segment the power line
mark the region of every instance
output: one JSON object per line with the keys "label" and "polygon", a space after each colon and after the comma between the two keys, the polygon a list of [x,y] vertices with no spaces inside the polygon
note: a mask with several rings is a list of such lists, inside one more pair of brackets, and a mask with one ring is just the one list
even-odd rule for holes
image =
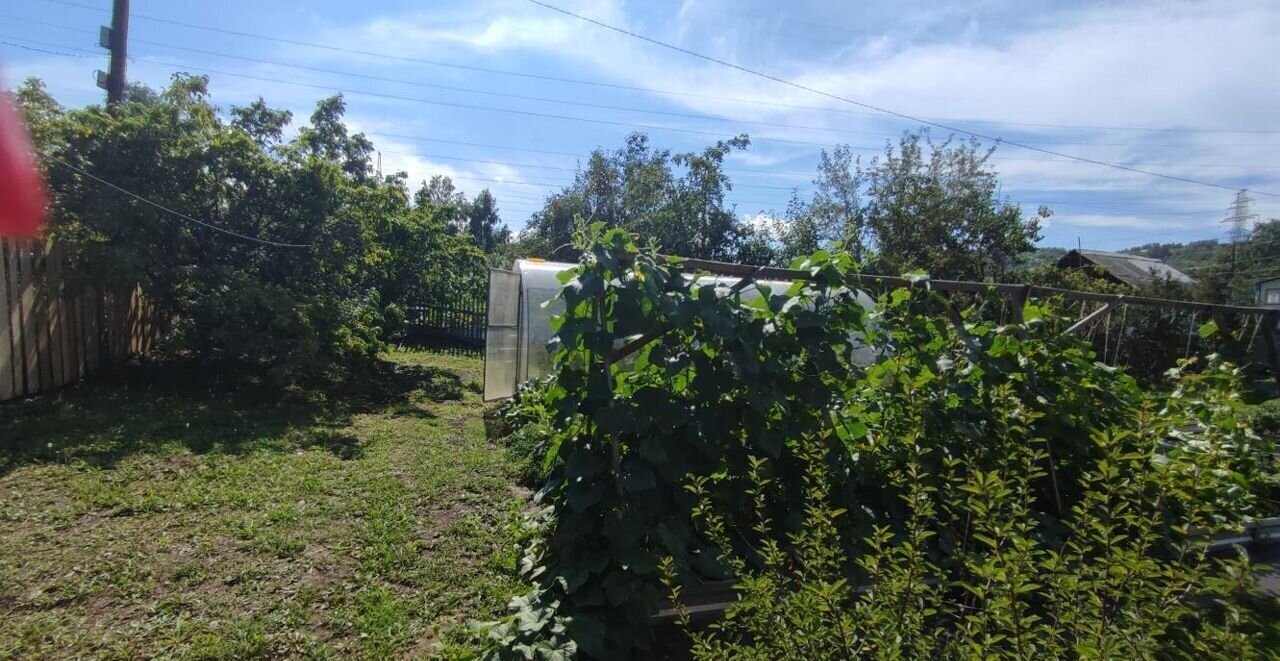
{"label": "power line", "polygon": [[[369,132],[369,134],[395,138],[427,141],[478,147],[504,149],[537,153],[581,157],[585,155],[572,153],[476,143],[407,135]],[[319,89],[344,91],[349,93],[432,103],[452,104],[377,93],[342,89],[283,80],[222,71],[200,67],[188,67],[193,69],[209,71],[234,76],[279,83],[299,85]],[[738,188],[756,188],[789,191],[798,190],[796,186],[772,186],[739,183]],[[725,168],[726,171],[743,172],[768,176],[783,174],[793,174],[797,176],[807,176],[800,173],[779,173],[757,170]],[[768,206],[782,206],[784,201],[767,202],[761,201],[740,201],[746,204],[760,204]],[[1143,212],[1143,215],[1201,215],[1202,212],[1164,213]],[[537,116],[547,116],[540,113],[526,113],[522,111],[513,111],[506,109],[493,109],[481,106],[477,108],[505,112],[515,112],[519,114],[533,114]],[[539,185],[530,183],[510,182],[494,179],[477,179],[483,181],[491,181],[497,183],[521,185]],[[554,116],[563,119],[577,119],[583,121],[604,121],[585,118],[573,118],[565,116]],[[1076,204],[1048,201],[1043,204],[1075,206]],[[508,164],[520,167],[552,167],[526,164]],[[1104,210],[1119,210],[1118,205],[1105,205]],[[154,61],[169,66],[185,66],[180,64],[158,61]],[[683,130],[678,128],[650,127],[659,130]],[[554,186],[559,184],[546,183],[541,185]],[[1057,210],[1063,213],[1072,213],[1069,211]]]}
{"label": "power line", "polygon": [[[650,131],[666,131],[711,136],[723,139],[729,134],[724,132],[638,123],[631,123],[602,119],[470,104],[354,89],[289,80],[228,71],[200,66],[139,57],[135,61],[146,62],[184,69],[273,83],[290,85],[320,90],[455,108],[578,122],[589,123]],[[762,137],[753,139],[763,142],[830,148],[834,145],[828,143]],[[874,150],[878,148],[863,147],[854,149]]]}
{"label": "power line", "polygon": [[[740,122],[772,127],[873,135],[883,135],[878,133],[755,121],[690,113],[682,113],[589,103],[436,84],[403,79],[354,73],[275,61],[192,48],[135,38],[135,42],[276,66],[290,67],[308,71],[468,93],[594,108],[673,116],[723,122]],[[1251,169],[1280,169],[1280,166],[1221,164],[1155,163],[1134,162],[1128,165]],[[246,74],[221,71],[202,67],[145,58],[130,58],[135,60],[243,77],[253,77]],[[434,103],[430,100],[368,92],[355,91],[326,86],[321,88],[368,95],[382,96],[425,103]],[[1007,157],[996,157],[995,161],[1061,162],[1054,159],[1042,159]],[[757,138],[762,141],[787,142],[823,147],[830,146],[823,143],[792,141],[770,138]],[[1104,143],[1083,142],[1062,144],[1087,144],[1101,146],[1122,146],[1134,143]],[[849,146],[851,150],[877,152],[883,148],[866,146]],[[68,49],[73,47],[32,40],[25,41]],[[49,54],[82,57],[78,54],[52,51],[41,51]],[[658,130],[693,132],[697,130],[666,127]],[[29,47],[6,41],[0,42],[22,48]],[[1147,144],[1147,147],[1180,146],[1172,145]],[[75,28],[48,24],[70,30],[83,31]],[[714,132],[705,132],[710,135],[722,135]],[[1027,144],[1056,144],[1040,142]],[[587,118],[580,121],[595,121]],[[775,176],[782,173],[767,173]],[[1219,148],[1226,145],[1212,145]]]}
{"label": "power line", "polygon": [[[133,37],[131,42],[237,60],[327,74],[428,88],[498,97],[617,111],[634,112],[708,121],[724,122],[728,121],[777,128],[819,131],[856,135],[867,135],[884,137],[884,133],[815,126],[810,126],[730,118],[697,113],[688,113],[602,104],[504,92],[423,82],[409,79],[372,75],[278,61],[183,46]],[[52,54],[71,54],[43,51]],[[141,61],[149,61],[145,58],[137,58]],[[19,38],[5,35],[9,39]],[[868,147],[864,149],[879,149]]]}
{"label": "power line", "polygon": [[274,247],[295,248],[309,248],[312,244],[295,244],[272,241],[238,233],[198,219],[167,207],[59,159],[45,154],[41,154],[42,158],[80,174],[112,189],[178,218],[239,239]]}
{"label": "power line", "polygon": [[[518,163],[436,154],[425,154],[414,152],[382,151],[385,153],[415,156],[426,159],[433,159],[448,160],[505,166],[573,172],[578,172],[581,168],[569,168],[536,164]],[[770,186],[766,185],[733,183],[733,188],[749,188],[791,191],[797,188],[792,186]]]}
{"label": "power line", "polygon": [[[511,76],[539,80],[673,96],[677,96],[810,111],[862,115],[881,115],[881,112],[855,111],[828,107],[799,105],[680,91],[569,78],[461,64],[323,44],[215,27],[143,14],[133,13],[133,18],[204,31],[344,53],[498,75]],[[1223,134],[1280,134],[1280,129],[1261,129],[1251,130],[1180,127],[1144,127],[1022,122],[964,118],[937,118],[942,121],[1058,129]],[[47,3],[100,12],[108,11],[102,8],[66,0],[40,0]],[[21,20],[37,21],[20,17],[12,17]]]}
{"label": "power line", "polygon": [[[519,94],[425,82],[409,79],[358,73],[233,54],[135,38],[133,42],[177,50],[320,73],[421,87],[489,96],[601,109],[649,114],[708,121],[741,123],[767,127],[881,137],[887,137],[883,132],[855,130],[824,126],[799,125],[696,113],[670,111],[603,104],[548,97]],[[1158,143],[1106,142],[1084,141],[1080,142],[1033,140],[1027,144],[1048,144],[1114,146],[1137,146],[1163,148],[1198,146],[1202,145],[1181,143],[1163,144]],[[1255,146],[1254,144],[1234,145],[1215,144],[1214,147]],[[866,147],[861,149],[869,150],[878,148]]]}
{"label": "power line", "polygon": [[75,53],[59,51],[25,45],[8,41],[0,41],[0,43],[33,52],[53,55],[83,58],[90,58],[95,56],[85,53]]}
{"label": "power line", "polygon": [[[409,79],[359,73],[234,54],[138,38],[133,38],[133,42],[177,50],[237,60],[333,75],[473,94],[609,110],[640,113],[708,121],[741,123],[776,128],[886,137],[884,132],[854,130],[823,126],[800,125],[687,112],[681,112],[594,103],[541,96],[519,94],[425,82]],[[1055,144],[1109,146],[1184,147],[1202,145],[1145,143],[1084,141],[1080,142],[1033,140],[1027,144]],[[1214,147],[1249,146],[1255,145],[1218,145]],[[877,149],[871,147],[861,149]]]}
{"label": "power line", "polygon": [[[980,139],[1009,145],[1053,156],[1115,169],[1196,185],[1234,191],[1240,188],[1151,171],[1033,146],[1025,143],[1007,140],[975,132],[841,96],[753,69],[652,38],[602,22],[538,0],[526,0],[533,4],[636,39],[790,87],[874,111]],[[1258,191],[1254,191],[1259,194],[1280,198],[1280,194]]]}
{"label": "power line", "polygon": [[[815,131],[854,135],[865,135],[889,138],[883,132],[855,130],[821,126],[798,125],[713,115],[639,108],[518,94],[424,82],[408,79],[358,73],[233,54],[144,39],[134,38],[133,42],[177,50],[319,73],[473,94],[557,104],[721,122],[732,122],[777,128]],[[1139,142],[1060,141],[1032,140],[1025,144],[1116,146],[1139,146],[1151,148],[1200,147],[1206,145],[1175,143],[1166,144]],[[93,33],[88,30],[41,21],[17,18],[21,20],[75,32]],[[879,151],[878,147],[857,147],[858,151]],[[1234,167],[1250,168],[1254,166],[1210,165],[1205,167]],[[64,48],[68,46],[27,40],[31,43],[39,43]],[[1030,161],[1056,162],[1052,159],[1024,159]],[[1212,147],[1255,146],[1214,144]],[[1154,165],[1183,166],[1177,163],[1161,163]]]}
{"label": "power line", "polygon": [[[485,148],[509,150],[576,157],[588,157],[583,154],[460,141],[411,135],[369,131],[368,135],[410,140],[416,140]],[[408,155],[429,159],[433,158],[500,165],[570,171],[575,169],[523,163],[517,163],[432,154],[383,150],[384,153]],[[1025,205],[1052,205],[1059,214],[1082,213],[1090,208],[1079,209],[1081,203],[1046,200],[1033,202],[1020,202]],[[814,176],[813,174],[781,172],[735,168],[722,168],[727,172],[735,172],[769,176],[786,175],[804,177]],[[799,191],[799,186],[771,186],[759,184],[735,183],[733,188],[761,189],[809,193],[811,191]],[[1143,216],[1196,216],[1213,214],[1217,211],[1161,212],[1139,211]],[[557,186],[561,183],[513,182],[496,179],[472,178],[476,180],[503,184]],[[782,206],[786,204],[785,200],[772,201],[740,200],[745,204],[759,204],[769,206]],[[1113,203],[1092,209],[1104,211],[1123,211],[1127,208]],[[460,180],[469,177],[455,176]]]}
{"label": "power line", "polygon": [[[1057,200],[1037,200],[1033,202],[1017,202],[1025,206],[1040,205],[1054,206],[1057,212],[1063,207],[1076,210],[1063,213],[1077,213],[1081,211],[1098,210],[1123,211],[1127,209],[1136,210],[1143,215],[1180,216],[1208,216],[1221,213],[1217,210],[1208,210],[1169,212],[1146,212],[1143,205],[1134,206],[1118,204],[1097,204],[1073,202]],[[531,163],[525,163],[486,159],[481,159],[436,153],[406,152],[390,150],[379,150],[383,153],[412,156],[429,160],[446,160],[520,168],[540,169],[567,172],[578,172],[582,168],[573,168]],[[807,194],[813,192],[798,186],[774,186],[734,182],[733,189],[743,188],[788,191],[796,191]],[[817,173],[777,173],[768,171],[732,168],[720,168],[726,172],[741,172],[772,176],[779,174],[791,174],[804,177],[814,177]],[[399,134],[394,137],[405,139],[430,139]],[[486,147],[500,149],[519,149],[500,145],[482,145]],[[387,136],[387,134],[367,131],[367,135],[380,136]],[[589,155],[573,154],[563,154],[584,157]]]}

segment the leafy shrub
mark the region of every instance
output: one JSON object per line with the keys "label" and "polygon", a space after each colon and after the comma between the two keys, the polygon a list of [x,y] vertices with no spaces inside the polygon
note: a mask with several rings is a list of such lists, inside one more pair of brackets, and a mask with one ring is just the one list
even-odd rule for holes
{"label": "leafy shrub", "polygon": [[551,412],[545,404],[550,381],[544,380],[521,385],[513,397],[485,413],[486,428],[489,439],[504,445],[520,467],[520,478],[530,484],[537,484],[546,479],[555,456],[554,448],[559,436],[554,432]]}
{"label": "leafy shrub", "polygon": [[1280,442],[1280,399],[1272,399],[1251,407],[1246,411],[1245,420],[1259,436]]}
{"label": "leafy shrub", "polygon": [[304,296],[285,287],[259,283],[250,278],[227,276],[235,285],[200,294],[185,302],[176,343],[233,378],[264,378],[273,385],[286,385],[324,380],[339,381],[368,372],[383,345],[379,337],[380,319],[374,306],[359,300],[345,300],[327,296]]}
{"label": "leafy shrub", "polygon": [[[1244,606],[1253,583],[1247,556],[1219,560],[1206,554],[1206,531],[1217,529],[1225,510],[1216,497],[1230,490],[1232,480],[1203,479],[1231,453],[1230,405],[1218,407],[1186,446],[1167,446],[1177,427],[1198,417],[1175,401],[1159,415],[1151,408],[1139,416],[1136,429],[1093,433],[1097,461],[1079,477],[1081,498],[1062,519],[1067,535],[1047,535],[1033,484],[1046,476],[1044,440],[1029,437],[1027,410],[1010,398],[1000,410],[1007,419],[988,440],[1002,452],[990,471],[981,469],[982,459],[970,456],[943,463],[937,474],[928,470],[930,450],[914,444],[904,467],[892,475],[907,511],[903,525],[873,524],[853,546],[843,539],[839,525],[852,514],[836,505],[826,460],[833,445],[819,438],[800,439],[797,453],[806,461],[804,519],[796,531],[782,534],[769,514],[766,499],[778,489],[767,460],[755,459],[748,474],[734,480],[757,501],[750,533],[757,541],[749,551],[728,551],[722,558],[736,576],[738,598],[715,625],[699,630],[680,603],[682,588],[669,560],[663,562],[664,576],[696,658],[1054,658],[1078,656],[1151,658],[1172,653],[1223,658],[1246,658],[1259,651],[1254,637],[1265,623]],[[720,549],[739,549],[733,516],[714,507],[706,477],[693,479],[689,488],[704,499],[693,514]],[[952,537],[956,545],[933,544]],[[1200,393],[1220,398],[1222,390]]]}
{"label": "leafy shrub", "polygon": [[[661,585],[733,578],[789,598],[790,591],[822,613],[846,614],[850,586],[871,585],[890,600],[864,625],[882,628],[877,641],[899,640],[901,656],[913,656],[930,644],[907,633],[935,631],[955,609],[944,600],[966,604],[968,633],[938,642],[944,652],[973,651],[972,644],[1001,648],[1011,636],[1046,649],[1070,646],[1092,617],[1113,617],[1132,580],[1166,595],[1213,595],[1211,563],[1182,562],[1192,529],[1220,530],[1236,526],[1253,508],[1264,447],[1238,420],[1235,372],[1225,365],[1177,375],[1178,388],[1158,398],[1122,371],[1099,364],[1089,344],[1049,330],[1059,319],[1045,304],[1027,304],[1021,326],[982,321],[976,309],[958,310],[919,276],[911,288],[882,291],[863,285],[849,257],[820,252],[795,264],[812,278],[754,298],[741,296],[749,281],[732,287],[688,280],[676,263],[637,246],[630,235],[596,226],[588,230],[578,268],[563,276],[565,313],[556,319],[556,374],[537,404],[521,405],[514,417],[552,419],[551,473],[539,495],[553,512],[545,539],[523,563],[539,588],[516,618],[546,627],[548,603],[578,650],[591,657],[618,658],[644,653],[654,643],[648,621],[665,592]],[[1107,595],[1101,611],[1074,615],[1048,613],[1040,597],[1077,590]],[[784,624],[766,612],[742,608],[743,618],[756,623],[725,639],[737,650]],[[1180,648],[1171,624],[1148,628],[1150,646]],[[1054,638],[1022,632],[1034,614],[1038,626],[1082,627]],[[1060,586],[1035,585],[1055,557]],[[868,344],[879,358],[866,367],[854,360]],[[1134,607],[1145,617],[1154,602],[1134,594]],[[873,312],[859,304],[860,290],[877,295]],[[1112,545],[1103,552],[1090,545],[1100,538]]]}

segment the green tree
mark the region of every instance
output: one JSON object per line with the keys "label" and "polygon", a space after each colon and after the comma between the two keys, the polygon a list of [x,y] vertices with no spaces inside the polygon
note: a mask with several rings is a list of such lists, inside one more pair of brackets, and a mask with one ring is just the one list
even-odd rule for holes
{"label": "green tree", "polygon": [[1236,244],[1221,244],[1213,254],[1211,261],[1189,271],[1199,282],[1195,292],[1199,298],[1210,302],[1249,305],[1255,304],[1254,283],[1265,278],[1280,276],[1280,220],[1274,219],[1254,226],[1247,240]]}
{"label": "green tree", "polygon": [[[795,256],[811,254],[818,248],[840,240],[847,251],[859,262],[865,261],[871,240],[864,207],[861,201],[864,176],[848,145],[838,145],[829,154],[825,149],[821,152],[815,184],[816,188],[808,212],[810,216],[800,236],[813,236],[804,243],[812,243],[814,247],[799,245],[794,247]],[[793,216],[790,205],[788,217]]]}
{"label": "green tree", "polygon": [[498,238],[495,234],[497,225],[500,220],[496,200],[493,195],[488,189],[484,189],[472,200],[467,209],[468,232],[477,247],[487,254],[493,250]]}
{"label": "green tree", "polygon": [[246,106],[234,106],[230,112],[234,118],[232,124],[246,133],[260,145],[265,147],[277,144],[282,140],[284,129],[292,122],[292,113],[287,110],[272,110],[260,96],[258,99]]}
{"label": "green tree", "polygon": [[738,220],[724,198],[733,185],[723,170],[724,161],[733,151],[746,149],[750,142],[745,135],[717,143],[699,152],[676,154],[652,147],[647,136],[637,133],[629,136],[624,147],[612,152],[596,149],[570,185],[548,198],[543,208],[532,216],[521,239],[530,254],[552,258],[569,243],[582,222],[602,222],[609,227],[623,227],[657,243],[664,252],[690,257],[731,260],[742,258],[745,245],[758,254],[764,246]]}
{"label": "green tree", "polygon": [[1012,265],[1016,256],[1033,250],[1043,222],[1051,213],[1043,206],[1034,217],[1024,218],[1020,207],[998,199],[999,178],[988,162],[995,148],[983,150],[977,141],[933,143],[926,130],[904,134],[896,149],[887,146],[882,158],[873,159],[862,174],[867,182],[866,203],[863,209],[866,226],[874,240],[877,267],[884,272],[895,273],[921,268],[937,278],[989,280],[998,278]]}
{"label": "green tree", "polygon": [[[377,179],[368,164],[373,145],[361,134],[351,135],[342,121],[344,106],[340,97],[324,99],[293,141],[280,142],[291,116],[260,101],[233,110],[225,121],[208,99],[208,79],[179,73],[161,93],[133,85],[123,104],[109,111],[96,105],[68,111],[57,104],[38,81],[25,82],[17,95],[40,152],[204,223],[194,223],[120,193],[49,159],[45,173],[52,195],[50,235],[62,241],[78,285],[127,290],[137,285],[173,319],[169,344],[230,375],[285,384],[346,377],[371,367],[382,337],[394,333],[397,307],[477,289],[483,284],[483,257],[467,237],[452,236],[446,229],[447,210],[437,205],[411,205],[403,174]],[[304,248],[283,247],[270,243],[304,244]],[[217,229],[256,239],[236,238]]]}
{"label": "green tree", "polygon": [[311,125],[300,128],[294,147],[304,153],[313,155],[339,164],[347,174],[361,181],[368,177],[371,169],[371,156],[374,150],[372,144],[362,132],[351,136],[342,120],[346,106],[341,94],[320,101],[310,119]]}

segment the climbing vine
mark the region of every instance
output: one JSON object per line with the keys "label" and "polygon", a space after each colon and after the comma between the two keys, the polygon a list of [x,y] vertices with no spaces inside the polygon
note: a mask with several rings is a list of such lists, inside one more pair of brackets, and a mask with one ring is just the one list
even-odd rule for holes
{"label": "climbing vine", "polygon": [[[1088,344],[1046,331],[1050,307],[1029,302],[1018,325],[994,325],[931,290],[926,276],[913,277],[912,287],[879,291],[863,283],[848,255],[819,252],[792,265],[809,277],[774,287],[747,277],[731,285],[712,277],[687,277],[677,260],[661,257],[626,233],[596,225],[585,230],[578,267],[562,274],[564,313],[553,321],[555,375],[535,399],[551,437],[536,445],[551,468],[538,497],[548,507],[545,533],[522,566],[538,590],[519,603],[514,618],[488,629],[501,655],[523,658],[579,653],[598,658],[626,658],[652,649],[650,618],[674,586],[748,576],[793,552],[819,556],[814,574],[846,586],[876,583],[900,586],[899,621],[913,603],[934,614],[944,590],[924,587],[995,533],[977,509],[952,498],[989,488],[1018,494],[989,507],[1019,512],[1020,536],[1059,547],[1068,541],[1077,510],[1096,506],[1098,472],[1116,449],[1097,439],[1138,427],[1153,415],[1154,400],[1123,372],[1096,363]],[[1165,399],[1175,418],[1214,432],[1162,457],[1195,456],[1174,464],[1214,478],[1199,481],[1193,498],[1167,498],[1157,525],[1163,550],[1175,548],[1175,525],[1232,526],[1254,505],[1253,485],[1263,469],[1261,445],[1246,428],[1231,425],[1232,401],[1192,393],[1225,392],[1222,375],[1211,370]],[[1129,462],[1154,460],[1152,446],[1135,446],[1120,455]]]}

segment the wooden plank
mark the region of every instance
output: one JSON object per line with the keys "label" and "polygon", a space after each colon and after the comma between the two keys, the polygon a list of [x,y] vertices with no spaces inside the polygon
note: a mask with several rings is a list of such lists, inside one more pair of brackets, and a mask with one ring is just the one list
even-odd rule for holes
{"label": "wooden plank", "polygon": [[96,372],[101,368],[103,355],[103,310],[102,306],[103,300],[103,291],[96,287],[87,290],[86,309],[87,331],[89,339],[89,350],[86,355],[87,359],[86,364],[90,372]]}
{"label": "wooden plank", "polygon": [[37,286],[33,271],[34,267],[33,242],[24,240],[21,244],[21,253],[19,263],[19,269],[21,273],[21,332],[23,336],[23,349],[25,373],[25,383],[24,394],[33,394],[39,391],[40,387],[38,328],[36,322]]}
{"label": "wooden plank", "polygon": [[72,344],[74,356],[73,369],[73,378],[77,381],[83,378],[87,375],[84,363],[84,355],[86,344],[83,329],[83,319],[80,292],[76,291],[70,298],[70,327],[73,339]]}
{"label": "wooden plank", "polygon": [[40,392],[47,391],[55,386],[49,313],[50,307],[50,290],[48,284],[48,257],[43,243],[39,241],[32,241],[33,265],[33,280],[35,305],[33,309],[34,326],[36,330],[38,357],[38,373]]}
{"label": "wooden plank", "polygon": [[82,378],[84,374],[81,361],[83,350],[83,339],[79,323],[80,319],[79,315],[78,296],[68,291],[64,298],[64,320],[66,325],[65,332],[68,339],[67,347],[68,351],[67,367],[68,371],[68,383],[73,383]]}
{"label": "wooden plank", "polygon": [[17,385],[15,381],[15,354],[13,346],[13,337],[14,333],[10,323],[10,298],[7,265],[10,259],[9,241],[0,237],[0,402],[14,398],[17,393]]}
{"label": "wooden plank", "polygon": [[93,343],[92,338],[91,317],[90,313],[92,296],[92,290],[86,287],[79,290],[76,296],[77,308],[77,327],[80,340],[80,360],[82,379],[92,374],[91,357]]}
{"label": "wooden plank", "polygon": [[49,339],[50,383],[51,388],[61,387],[68,382],[66,365],[67,359],[65,330],[63,326],[62,303],[62,273],[59,246],[47,241],[44,245],[46,270],[46,309]]}
{"label": "wooden plank", "polygon": [[1028,285],[1022,287],[1019,291],[1010,295],[1009,300],[1011,308],[1011,319],[1013,324],[1021,326],[1024,322],[1024,311],[1026,303],[1028,299],[1031,287]]}
{"label": "wooden plank", "polygon": [[1066,330],[1063,335],[1073,335],[1086,328],[1098,318],[1111,310],[1114,304],[1113,302],[1108,302],[1078,321]]}
{"label": "wooden plank", "polygon": [[59,244],[59,267],[62,274],[63,290],[61,295],[62,317],[64,344],[64,379],[67,384],[73,383],[80,379],[82,375],[80,367],[81,340],[78,330],[75,295],[68,284],[67,265],[63,248]]}
{"label": "wooden plank", "polygon": [[20,272],[19,267],[21,247],[17,241],[8,240],[8,260],[4,276],[1,280],[5,283],[6,292],[10,305],[7,319],[0,320],[0,324],[6,325],[10,330],[12,346],[11,352],[14,398],[25,394],[26,390],[24,343],[22,331],[22,310]]}

